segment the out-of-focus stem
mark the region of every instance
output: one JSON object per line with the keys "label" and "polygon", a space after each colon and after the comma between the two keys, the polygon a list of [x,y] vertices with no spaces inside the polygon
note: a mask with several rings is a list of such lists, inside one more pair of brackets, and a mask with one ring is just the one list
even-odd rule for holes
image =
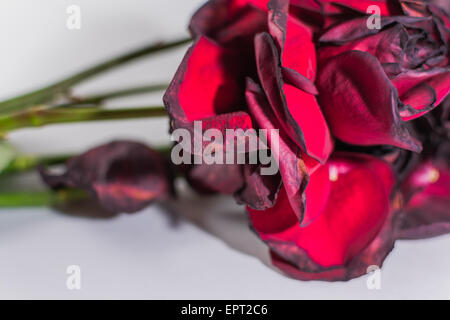
{"label": "out-of-focus stem", "polygon": [[190,37],[170,42],[153,44],[99,64],[67,78],[48,86],[26,94],[15,97],[0,103],[0,113],[6,114],[5,113],[21,111],[36,105],[48,103],[60,96],[66,94],[70,88],[79,83],[94,76],[122,65],[136,59],[185,44],[191,41]]}
{"label": "out-of-focus stem", "polygon": [[89,198],[89,194],[83,190],[75,189],[66,189],[58,191],[50,191],[52,190],[33,192],[14,192],[0,193],[0,208],[27,207],[54,206],[82,200]]}
{"label": "out-of-focus stem", "polygon": [[157,91],[161,91],[167,89],[168,84],[164,83],[165,84],[159,84],[144,86],[137,87],[114,91],[99,94],[83,97],[72,97],[72,102],[70,103],[60,105],[57,107],[64,107],[80,105],[96,104],[100,104],[107,100],[133,95],[149,93]]}
{"label": "out-of-focus stem", "polygon": [[44,107],[31,109],[18,113],[10,115],[0,116],[0,133],[4,133],[23,128],[39,127],[51,124],[91,121],[118,120],[137,118],[161,117],[167,115],[165,108],[161,106],[154,107],[147,107],[116,109],[103,109],[96,107],[73,107],[50,109]]}
{"label": "out-of-focus stem", "polygon": [[24,155],[20,155],[16,157],[2,173],[3,174],[9,174],[21,172],[25,172],[36,168],[39,166],[48,166],[60,164],[64,163],[74,155],[64,155],[44,156]]}

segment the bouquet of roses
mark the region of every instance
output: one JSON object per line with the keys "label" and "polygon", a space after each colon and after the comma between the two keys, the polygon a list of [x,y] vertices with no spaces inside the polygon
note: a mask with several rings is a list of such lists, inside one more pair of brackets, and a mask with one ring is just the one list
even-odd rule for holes
{"label": "bouquet of roses", "polygon": [[[449,64],[450,6],[443,0],[210,0],[195,13],[189,26],[193,38],[150,46],[106,62],[48,87],[0,103],[0,131],[5,139],[1,142],[0,171],[2,175],[37,169],[51,191],[37,194],[22,192],[0,194],[0,206],[51,205],[75,201],[94,196],[102,206],[113,212],[136,212],[153,201],[174,197],[174,177],[184,177],[192,188],[203,194],[220,193],[234,196],[248,214],[250,227],[269,247],[273,265],[289,276],[304,280],[347,280],[364,274],[373,266],[381,266],[397,239],[420,239],[450,232],[450,70]],[[18,154],[7,144],[7,133],[18,128],[68,122],[162,116],[168,114],[174,143],[170,148],[156,149],[131,141],[117,141],[95,148],[77,156],[56,156],[45,158]],[[169,86],[155,85],[84,97],[73,97],[69,90],[81,81],[129,61],[193,41]],[[102,102],[121,96],[164,89],[164,107],[109,109],[103,107]],[[57,175],[48,170],[51,165],[65,164],[65,172]]]}

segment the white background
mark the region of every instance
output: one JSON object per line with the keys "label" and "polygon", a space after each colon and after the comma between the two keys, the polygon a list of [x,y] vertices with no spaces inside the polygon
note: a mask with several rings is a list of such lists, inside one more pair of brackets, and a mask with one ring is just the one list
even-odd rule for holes
{"label": "white background", "polygon": [[[420,241],[399,241],[382,269],[382,290],[367,290],[367,276],[344,283],[302,282],[287,278],[267,266],[268,257],[266,248],[248,229],[243,209],[230,200],[219,198],[201,200],[188,193],[183,193],[177,203],[154,206],[133,215],[123,215],[113,218],[88,218],[66,214],[50,209],[30,209],[0,210],[0,298],[58,298],[69,299],[92,298],[135,298],[140,299],[163,298],[209,299],[222,298],[238,299],[395,298],[450,298],[450,236]],[[42,86],[91,64],[160,39],[172,39],[187,35],[186,28],[190,15],[201,4],[202,0],[1,0],[0,5],[0,100]],[[12,143],[23,152],[58,153],[77,152],[114,138],[130,138],[154,144],[165,144],[168,140],[166,120],[145,120],[54,126],[50,128],[17,131],[9,137]],[[170,80],[186,49],[181,49],[135,64],[82,85],[75,91],[82,94],[101,90]],[[80,5],[82,12],[82,28],[78,32],[66,29],[66,7],[72,4]],[[80,265],[82,272],[81,291],[71,291],[66,288],[66,267],[73,264]],[[129,106],[161,104],[161,94],[115,101],[114,105]],[[1,181],[2,188],[11,189],[18,185],[28,188],[38,188],[36,177],[19,182]],[[87,209],[82,213],[89,215],[95,212]]]}

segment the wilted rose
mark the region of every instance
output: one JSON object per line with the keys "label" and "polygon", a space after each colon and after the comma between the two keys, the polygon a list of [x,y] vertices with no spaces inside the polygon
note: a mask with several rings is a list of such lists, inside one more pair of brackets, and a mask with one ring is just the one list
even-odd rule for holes
{"label": "wilted rose", "polygon": [[[369,265],[381,265],[399,235],[399,224],[409,220],[401,209],[409,200],[398,188],[408,165],[400,166],[399,162],[418,158],[411,155],[429,147],[415,123],[436,110],[450,92],[449,53],[449,13],[432,1],[282,0],[211,0],[198,10],[189,25],[195,41],[186,54],[164,98],[171,120],[172,129],[190,127],[195,120],[202,120],[206,128],[214,127],[221,131],[231,128],[249,128],[280,129],[278,154],[281,188],[276,175],[268,181],[244,166],[194,166],[189,172],[194,174],[196,181],[219,192],[232,193],[242,202],[247,204],[253,228],[271,249],[274,264],[291,276],[301,279],[346,280],[365,273]],[[380,7],[380,29],[368,29],[366,8],[373,5]],[[440,221],[450,214],[448,210],[435,219]],[[445,189],[444,198],[450,197]]]}
{"label": "wilted rose", "polygon": [[69,160],[66,164],[65,172],[59,175],[53,174],[41,169],[41,175],[46,183],[54,189],[65,188],[80,188],[91,192],[98,200],[103,207],[115,213],[125,212],[132,213],[142,209],[153,201],[168,199],[172,194],[173,189],[171,176],[167,162],[161,154],[143,144],[129,141],[116,141],[93,148],[84,153]]}

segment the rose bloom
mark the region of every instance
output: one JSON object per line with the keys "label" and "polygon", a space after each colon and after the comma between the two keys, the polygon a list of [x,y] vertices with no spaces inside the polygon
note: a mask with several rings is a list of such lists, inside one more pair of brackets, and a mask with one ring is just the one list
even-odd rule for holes
{"label": "rose bloom", "polygon": [[[380,266],[398,238],[421,238],[450,232],[448,151],[449,129],[448,120],[450,77],[448,44],[450,40],[450,19],[447,5],[439,1],[304,0],[211,0],[202,6],[193,17],[189,27],[195,41],[186,54],[164,98],[165,105],[170,115],[172,128],[191,128],[194,120],[202,120],[203,128],[215,128],[221,130],[243,128],[279,129],[279,175],[261,176],[259,165],[196,165],[189,167],[186,174],[191,183],[199,189],[234,194],[240,203],[246,204],[252,228],[270,248],[273,264],[289,276],[305,280],[346,280],[365,274],[370,265]],[[380,29],[369,29],[367,8],[374,4],[380,9]],[[433,203],[437,203],[429,213],[422,209]]]}

